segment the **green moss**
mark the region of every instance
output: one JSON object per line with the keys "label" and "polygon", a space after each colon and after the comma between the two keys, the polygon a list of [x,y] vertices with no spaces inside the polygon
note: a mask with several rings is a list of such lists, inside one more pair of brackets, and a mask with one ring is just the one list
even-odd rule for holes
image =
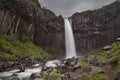
{"label": "green moss", "polygon": [[86,73],[82,73],[76,76],[75,78],[80,79],[81,78],[85,78],[85,80],[89,80],[90,76],[90,74],[85,72]]}
{"label": "green moss", "polygon": [[51,73],[43,72],[43,79],[46,80],[62,80],[60,79],[64,76],[61,74],[57,73],[57,70],[53,70]]}
{"label": "green moss", "polygon": [[4,59],[10,59],[6,56],[11,56],[10,60],[13,60],[11,59],[12,57],[14,61],[16,58],[23,57],[29,57],[33,59],[47,59],[52,58],[50,57],[52,56],[47,53],[43,51],[43,49],[37,46],[36,46],[30,41],[29,40],[24,42],[18,41],[20,40],[13,41],[11,37],[9,36],[1,36],[0,34],[0,49],[1,47],[0,54],[1,52],[0,56]]}
{"label": "green moss", "polygon": [[109,78],[104,74],[95,73],[91,75],[90,80],[109,80]]}
{"label": "green moss", "polygon": [[13,61],[16,60],[16,56],[14,55],[9,54],[2,52],[0,52],[0,58],[1,60],[5,59]]}
{"label": "green moss", "polygon": [[114,43],[113,42],[112,47],[113,47],[110,52],[111,52],[110,55],[111,53],[112,59],[113,60],[120,60],[120,42],[119,41]]}
{"label": "green moss", "polygon": [[107,60],[107,55],[105,51],[102,52],[98,55],[99,57],[98,61],[100,66],[104,66],[106,64]]}

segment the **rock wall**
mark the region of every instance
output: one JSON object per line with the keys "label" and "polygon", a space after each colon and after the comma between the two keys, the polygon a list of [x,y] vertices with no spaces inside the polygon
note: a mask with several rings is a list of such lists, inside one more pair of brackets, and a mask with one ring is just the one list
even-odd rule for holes
{"label": "rock wall", "polygon": [[1,0],[0,3],[0,34],[5,35],[9,35],[13,36],[14,41],[16,38],[20,40],[24,40],[24,38],[29,37],[31,41],[33,41],[35,44],[40,46],[44,48],[49,48],[53,47],[58,49],[62,49],[63,50],[65,45],[64,44],[64,24],[62,16],[57,17],[53,12],[47,9],[42,9],[38,1],[38,0],[5,0]]}
{"label": "rock wall", "polygon": [[29,36],[30,39],[33,40],[34,34],[34,30],[37,26],[41,26],[38,24],[40,23],[40,19],[42,19],[42,13],[41,8],[37,0],[12,0],[13,1],[9,0],[1,0],[0,3],[0,34],[6,35],[8,34],[14,37],[15,40],[15,37],[18,37],[22,39],[21,37],[28,36]]}
{"label": "rock wall", "polygon": [[93,49],[102,47],[106,45],[110,44],[118,37],[120,37],[120,23],[119,25],[120,17],[120,2],[115,2],[111,4],[100,9],[92,11],[88,11],[80,13],[76,13],[71,16],[70,18],[71,18],[73,23],[72,23],[75,36],[76,45],[77,51],[81,51]]}
{"label": "rock wall", "polygon": [[65,40],[64,35],[64,24],[62,16],[58,16],[58,17],[51,11],[47,9],[43,9],[42,11],[43,11],[44,18],[41,24],[42,26],[42,32],[38,26],[36,33],[35,34],[34,44],[35,43],[45,48],[51,48],[51,47],[60,49],[64,50],[65,46],[64,43],[65,45],[65,41],[64,38]]}

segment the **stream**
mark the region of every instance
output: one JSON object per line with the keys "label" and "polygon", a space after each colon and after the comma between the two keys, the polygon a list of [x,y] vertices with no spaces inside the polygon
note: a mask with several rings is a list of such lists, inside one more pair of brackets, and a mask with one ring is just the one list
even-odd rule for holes
{"label": "stream", "polygon": [[[28,80],[30,77],[32,73],[40,73],[42,69],[42,65],[41,67],[40,64],[34,64],[36,65],[32,65],[32,67],[28,68],[26,68],[24,72],[18,72],[20,71],[16,69],[16,70],[7,71],[3,72],[0,73],[0,80],[12,80],[10,79],[14,76],[16,76],[21,80]],[[46,67],[55,67],[60,64],[60,61],[58,60],[55,60],[51,61],[47,61],[46,65],[45,63]],[[56,64],[57,64],[57,65],[56,66]]]}

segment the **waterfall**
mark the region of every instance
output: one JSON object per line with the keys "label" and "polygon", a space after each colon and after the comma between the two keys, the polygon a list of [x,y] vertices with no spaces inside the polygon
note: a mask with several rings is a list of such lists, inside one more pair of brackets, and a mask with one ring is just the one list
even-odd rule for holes
{"label": "waterfall", "polygon": [[68,58],[77,57],[76,52],[75,44],[74,39],[72,28],[70,21],[68,19],[64,19],[65,29],[65,36],[66,50],[66,58]]}

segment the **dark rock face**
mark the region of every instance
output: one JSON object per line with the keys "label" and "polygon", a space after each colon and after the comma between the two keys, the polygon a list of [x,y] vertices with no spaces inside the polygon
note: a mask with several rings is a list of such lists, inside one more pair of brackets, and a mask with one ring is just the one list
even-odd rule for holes
{"label": "dark rock face", "polygon": [[110,5],[104,7],[100,9],[92,11],[88,11],[80,13],[76,13],[71,17],[73,24],[72,22],[75,38],[77,51],[89,50],[91,49],[103,47],[103,46],[111,44],[116,38],[120,36],[120,27],[119,23],[120,19],[120,2],[115,2]]}
{"label": "dark rock face", "polygon": [[36,1],[38,0],[31,1],[33,0],[28,0],[29,2],[22,0],[11,0],[13,1],[7,0],[1,0],[0,3],[0,34],[5,34],[3,35],[10,34],[11,36],[15,36],[18,35],[17,38],[18,36],[22,37],[22,35],[27,35],[32,40],[34,35],[34,31],[35,27],[39,26],[40,18],[41,20],[42,16],[41,8],[38,2]]}
{"label": "dark rock face", "polygon": [[53,12],[47,9],[43,9],[43,12],[44,18],[41,24],[42,26],[42,32],[38,26],[37,30],[35,32],[34,43],[43,47],[46,48],[52,47],[60,49],[64,49],[65,43],[64,38],[65,40],[64,35],[64,24],[62,16],[57,17]]}
{"label": "dark rock face", "polygon": [[[53,12],[47,9],[42,9],[40,5],[39,4],[38,0],[11,0],[13,1],[7,0],[1,0],[0,3],[0,34],[5,35],[9,35],[13,36],[13,39],[19,38],[19,40],[23,40],[24,36],[25,36],[29,37],[31,41],[32,41],[37,45],[42,46],[44,48],[54,47],[55,48],[61,49],[63,50],[65,45],[64,44],[64,24],[62,16],[57,17]],[[2,51],[1,47],[0,50]]]}

